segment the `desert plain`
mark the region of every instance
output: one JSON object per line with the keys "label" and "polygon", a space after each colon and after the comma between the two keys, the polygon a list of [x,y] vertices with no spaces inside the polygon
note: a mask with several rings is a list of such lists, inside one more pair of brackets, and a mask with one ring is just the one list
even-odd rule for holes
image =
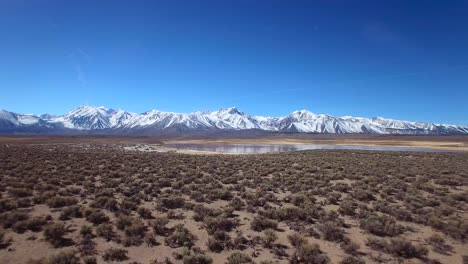
{"label": "desert plain", "polygon": [[[253,137],[171,138],[92,136],[5,136],[0,139],[0,263],[60,264],[73,263],[230,263],[468,263],[468,137],[378,136],[283,135],[257,138]],[[195,153],[164,147],[176,143],[207,144],[306,144],[381,145],[431,148],[448,152],[334,150],[313,150],[264,154],[226,155],[199,152]],[[145,146],[162,151],[145,151]]]}

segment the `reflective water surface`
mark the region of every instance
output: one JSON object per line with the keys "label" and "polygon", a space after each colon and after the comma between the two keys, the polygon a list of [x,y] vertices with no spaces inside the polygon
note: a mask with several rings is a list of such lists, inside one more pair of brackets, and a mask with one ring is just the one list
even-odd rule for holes
{"label": "reflective water surface", "polygon": [[302,144],[230,144],[172,144],[166,146],[178,149],[213,152],[228,153],[265,153],[278,152],[295,151],[306,150],[329,149],[365,150],[384,151],[404,151],[427,152],[454,152],[452,151],[441,150],[422,148],[401,147],[383,146],[362,146],[340,145],[324,145]]}

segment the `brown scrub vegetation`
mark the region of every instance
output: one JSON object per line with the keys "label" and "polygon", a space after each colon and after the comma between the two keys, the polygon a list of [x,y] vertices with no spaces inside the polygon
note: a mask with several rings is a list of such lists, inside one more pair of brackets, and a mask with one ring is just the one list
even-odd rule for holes
{"label": "brown scrub vegetation", "polygon": [[468,252],[468,153],[431,153],[324,150],[252,155],[191,155],[176,153],[152,153],[129,151],[106,141],[106,143],[48,144],[0,144],[0,263],[100,263],[104,262],[141,263],[394,263],[406,261],[413,263],[466,263]]}

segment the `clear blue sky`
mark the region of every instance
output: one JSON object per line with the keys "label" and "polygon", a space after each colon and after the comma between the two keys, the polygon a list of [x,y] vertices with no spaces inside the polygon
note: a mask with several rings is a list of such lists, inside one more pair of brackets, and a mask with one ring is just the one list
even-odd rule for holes
{"label": "clear blue sky", "polygon": [[334,115],[375,116],[421,121],[468,124],[468,1],[293,1],[247,0],[125,1],[1,0],[0,8],[0,108],[23,113],[50,113],[61,114],[79,105],[90,104],[141,112],[151,109],[184,112],[234,106],[253,115],[280,116],[301,108]]}

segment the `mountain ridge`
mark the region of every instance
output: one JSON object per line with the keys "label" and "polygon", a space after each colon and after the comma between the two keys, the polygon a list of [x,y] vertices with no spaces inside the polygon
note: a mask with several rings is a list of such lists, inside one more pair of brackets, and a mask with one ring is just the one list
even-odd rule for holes
{"label": "mountain ridge", "polygon": [[403,134],[436,135],[468,134],[468,126],[415,122],[391,119],[380,117],[369,118],[348,116],[338,117],[325,114],[316,114],[308,110],[300,110],[294,111],[288,115],[279,117],[252,116],[234,107],[225,108],[215,111],[196,111],[189,113],[181,113],[150,110],[139,114],[119,109],[115,109],[85,105],[76,108],[60,116],[45,114],[40,115],[20,114],[0,109],[0,133],[77,133],[84,132],[122,134],[156,134],[164,131],[168,133],[172,131],[180,133],[200,132],[214,130],[238,131],[243,130],[259,130],[273,132],[308,133],[339,134]]}

